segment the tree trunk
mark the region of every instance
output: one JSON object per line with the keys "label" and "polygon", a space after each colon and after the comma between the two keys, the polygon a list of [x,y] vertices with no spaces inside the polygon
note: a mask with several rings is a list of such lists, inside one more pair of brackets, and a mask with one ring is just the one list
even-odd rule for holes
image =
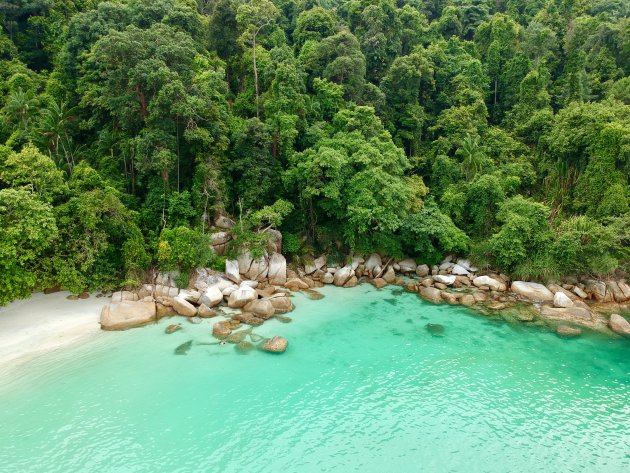
{"label": "tree trunk", "polygon": [[256,117],[259,118],[259,98],[258,75],[257,71],[256,52],[256,34],[253,37],[253,64],[255,83],[255,97],[256,113]]}

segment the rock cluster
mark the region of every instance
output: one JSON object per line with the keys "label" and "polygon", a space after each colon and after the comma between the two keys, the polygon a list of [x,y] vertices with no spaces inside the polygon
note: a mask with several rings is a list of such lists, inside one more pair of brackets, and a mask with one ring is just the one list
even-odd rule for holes
{"label": "rock cluster", "polygon": [[[557,326],[558,336],[569,337],[578,335],[576,326],[600,329],[607,327],[623,336],[630,336],[630,323],[619,315],[603,316],[597,305],[616,308],[630,300],[630,286],[623,280],[568,280],[563,283],[545,285],[529,281],[511,281],[507,275],[480,271],[468,259],[448,257],[436,265],[419,264],[411,258],[397,260],[376,254],[348,256],[345,261],[335,261],[325,255],[306,257],[303,266],[290,267],[281,252],[283,235],[269,228],[269,242],[265,254],[254,259],[247,250],[234,259],[226,260],[224,273],[200,268],[191,277],[187,289],[178,289],[176,283],[179,278],[178,272],[160,273],[150,282],[133,291],[120,291],[113,294],[112,301],[103,308],[101,323],[104,330],[119,330],[152,322],[165,316],[180,315],[200,321],[199,317],[207,318],[222,314],[230,319],[213,324],[213,335],[224,340],[239,323],[257,326],[274,317],[288,323],[290,318],[281,315],[293,310],[294,306],[290,298],[292,291],[303,291],[307,297],[316,299],[324,296],[313,289],[329,284],[341,287],[353,287],[364,281],[369,282],[379,289],[391,284],[403,286],[431,303],[457,304],[473,308],[485,313],[524,306],[530,309],[515,314],[515,320],[534,323],[540,319],[571,324]],[[218,254],[222,254],[231,239],[230,227],[235,223],[223,216],[214,220],[218,231],[212,234],[212,247]],[[267,351],[280,351],[282,337],[274,337],[259,347]]]}

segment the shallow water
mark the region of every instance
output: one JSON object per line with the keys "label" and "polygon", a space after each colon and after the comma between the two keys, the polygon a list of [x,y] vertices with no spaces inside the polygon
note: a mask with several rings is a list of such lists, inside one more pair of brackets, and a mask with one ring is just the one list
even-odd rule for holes
{"label": "shallow water", "polygon": [[[184,330],[166,336],[163,329],[175,320],[162,320],[159,325],[118,333],[104,333],[89,344],[45,356],[0,381],[0,472],[47,472],[354,472],[630,472],[630,343],[589,333],[579,339],[565,340],[540,330],[488,320],[462,308],[427,304],[411,293],[396,295],[388,288],[378,291],[365,284],[354,289],[324,288],[325,299],[313,302],[298,294],[291,324],[271,321],[253,331],[265,336],[284,335],[290,342],[288,351],[280,356],[256,351],[242,356],[230,345],[212,345],[210,320],[196,326],[183,321]],[[189,340],[194,342],[186,356],[174,355],[175,348]],[[443,325],[443,336],[435,336],[426,329],[426,323]]]}

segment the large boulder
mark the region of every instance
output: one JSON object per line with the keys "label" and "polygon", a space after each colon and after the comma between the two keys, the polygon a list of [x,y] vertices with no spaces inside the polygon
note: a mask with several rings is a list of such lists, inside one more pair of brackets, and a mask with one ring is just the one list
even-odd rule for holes
{"label": "large boulder", "polygon": [[609,320],[609,324],[610,329],[619,334],[626,337],[630,337],[630,323],[625,318],[618,314],[612,314]]}
{"label": "large boulder", "polygon": [[451,272],[451,274],[456,275],[465,276],[471,273],[468,270],[462,266],[458,264],[456,264],[452,267]]}
{"label": "large boulder", "polygon": [[[291,311],[295,308],[293,304],[289,297],[283,296],[277,297],[271,297],[268,299],[271,303],[274,308],[276,314],[286,313]],[[316,291],[311,291],[314,292]]]}
{"label": "large boulder", "polygon": [[214,223],[216,227],[228,230],[234,227],[235,226],[235,222],[226,216],[221,215],[216,218]]}
{"label": "large boulder", "polygon": [[288,346],[288,342],[285,338],[278,336],[274,336],[263,343],[260,348],[265,351],[275,353],[280,353],[285,352]]}
{"label": "large boulder", "polygon": [[282,247],[283,237],[281,232],[275,229],[271,228],[266,228],[265,233],[269,235],[267,249],[270,254],[277,253],[282,253]]}
{"label": "large boulder", "polygon": [[365,269],[368,273],[369,276],[376,276],[375,271],[374,271],[377,267],[379,272],[382,265],[382,260],[379,254],[375,253],[370,255],[365,263]]}
{"label": "large boulder", "polygon": [[345,266],[335,272],[333,281],[336,286],[344,286],[354,275],[354,270],[349,266]]}
{"label": "large boulder", "polygon": [[306,289],[310,288],[309,287],[309,285],[305,282],[299,278],[292,278],[288,280],[287,280],[284,286],[294,291]]}
{"label": "large boulder", "polygon": [[624,281],[622,280],[617,282],[619,288],[622,292],[625,298],[625,300],[630,300],[630,285],[629,285]]}
{"label": "large boulder", "polygon": [[287,280],[287,265],[285,257],[279,253],[273,253],[269,260],[269,266],[268,273],[269,283],[275,285],[284,285]]}
{"label": "large boulder", "polygon": [[514,281],[511,286],[511,291],[534,302],[549,302],[553,301],[554,295],[548,288],[543,285],[538,283],[519,281]]}
{"label": "large boulder", "polygon": [[385,287],[388,283],[385,279],[381,278],[376,278],[371,281],[372,285],[378,289]]}
{"label": "large boulder", "polygon": [[199,300],[200,303],[205,305],[209,307],[213,307],[219,304],[223,301],[223,295],[222,291],[218,285],[215,285],[208,288],[202,295]]}
{"label": "large boulder", "polygon": [[400,267],[400,272],[404,274],[413,273],[416,271],[417,265],[415,261],[411,258],[407,258],[402,260],[398,263]]}
{"label": "large boulder", "polygon": [[559,291],[554,294],[553,303],[554,307],[562,308],[573,307],[574,305],[573,301],[565,294]]}
{"label": "large boulder", "polygon": [[228,279],[237,284],[241,283],[241,278],[239,269],[239,265],[237,260],[226,260],[225,265],[225,272]]}
{"label": "large boulder", "polygon": [[228,300],[228,307],[235,308],[239,308],[244,307],[248,303],[253,300],[257,299],[258,295],[255,289],[248,286],[242,286],[230,293]]}
{"label": "large boulder", "polygon": [[261,280],[267,277],[269,267],[267,258],[263,256],[252,261],[249,271],[245,273],[245,278],[252,280]]}
{"label": "large boulder", "polygon": [[386,282],[390,284],[394,283],[396,279],[396,275],[393,267],[389,266],[385,272],[382,276],[382,277]]}
{"label": "large boulder", "polygon": [[190,317],[197,315],[197,309],[192,304],[182,297],[177,296],[173,298],[173,308],[178,314],[183,316]]}
{"label": "large boulder", "polygon": [[131,301],[122,301],[122,302],[106,304],[101,311],[100,320],[101,329],[110,331],[117,330],[123,330],[148,324],[157,320],[156,311],[156,304],[153,302]]}
{"label": "large boulder", "polygon": [[607,296],[606,285],[604,282],[595,280],[589,280],[585,282],[586,289],[586,293],[592,294],[592,298],[596,299],[599,302],[610,302],[613,298],[611,293]]}
{"label": "large boulder", "polygon": [[471,264],[469,260],[465,259],[458,259],[455,264],[463,268],[469,272],[476,272],[478,269]]}
{"label": "large boulder", "polygon": [[431,287],[422,287],[419,293],[422,298],[430,302],[437,303],[442,302],[442,293],[439,289]]}
{"label": "large boulder", "polygon": [[332,273],[328,272],[327,272],[322,276],[321,281],[322,283],[327,284],[332,284],[334,281],[334,276]]}
{"label": "large boulder", "polygon": [[343,287],[348,288],[352,287],[356,287],[358,284],[358,277],[357,279],[356,275],[353,275],[344,283]]}
{"label": "large boulder", "polygon": [[239,273],[244,275],[244,274],[248,273],[252,264],[252,259],[250,253],[246,251],[238,255],[237,260],[238,265],[239,269]]}
{"label": "large boulder", "polygon": [[477,287],[481,287],[485,286],[495,291],[502,292],[506,290],[506,286],[503,282],[485,275],[483,276],[479,276],[473,279],[473,284]]}
{"label": "large boulder", "polygon": [[421,277],[425,277],[429,275],[430,269],[428,265],[424,264],[417,266],[415,271],[417,276]]}
{"label": "large boulder", "polygon": [[628,299],[624,293],[620,286],[617,282],[613,280],[608,280],[610,281],[606,281],[607,293],[611,295],[613,300],[617,302],[624,302]]}
{"label": "large boulder", "polygon": [[243,307],[243,311],[252,313],[256,316],[265,320],[274,315],[275,309],[271,301],[267,299],[256,299],[249,302]]}
{"label": "large boulder", "polygon": [[433,277],[434,281],[444,284],[448,286],[453,284],[456,280],[456,276],[450,275],[437,275]]}

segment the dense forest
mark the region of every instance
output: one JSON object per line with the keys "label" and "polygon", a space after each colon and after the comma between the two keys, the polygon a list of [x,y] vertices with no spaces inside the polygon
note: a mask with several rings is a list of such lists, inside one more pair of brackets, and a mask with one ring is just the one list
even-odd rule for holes
{"label": "dense forest", "polygon": [[264,249],[267,228],[275,227],[284,233],[283,253],[295,260],[323,252],[337,259],[348,253],[377,251],[392,256],[410,255],[425,263],[437,262],[447,253],[469,255],[477,264],[524,278],[546,279],[575,274],[604,274],[628,270],[630,223],[630,4],[623,0],[1,0],[0,11],[0,305],[37,289],[58,285],[72,291],[138,284],[148,267],[186,271],[200,265],[220,267],[223,259],[212,252],[210,241],[217,217],[228,216],[237,221],[230,253],[246,247],[256,254]]}

